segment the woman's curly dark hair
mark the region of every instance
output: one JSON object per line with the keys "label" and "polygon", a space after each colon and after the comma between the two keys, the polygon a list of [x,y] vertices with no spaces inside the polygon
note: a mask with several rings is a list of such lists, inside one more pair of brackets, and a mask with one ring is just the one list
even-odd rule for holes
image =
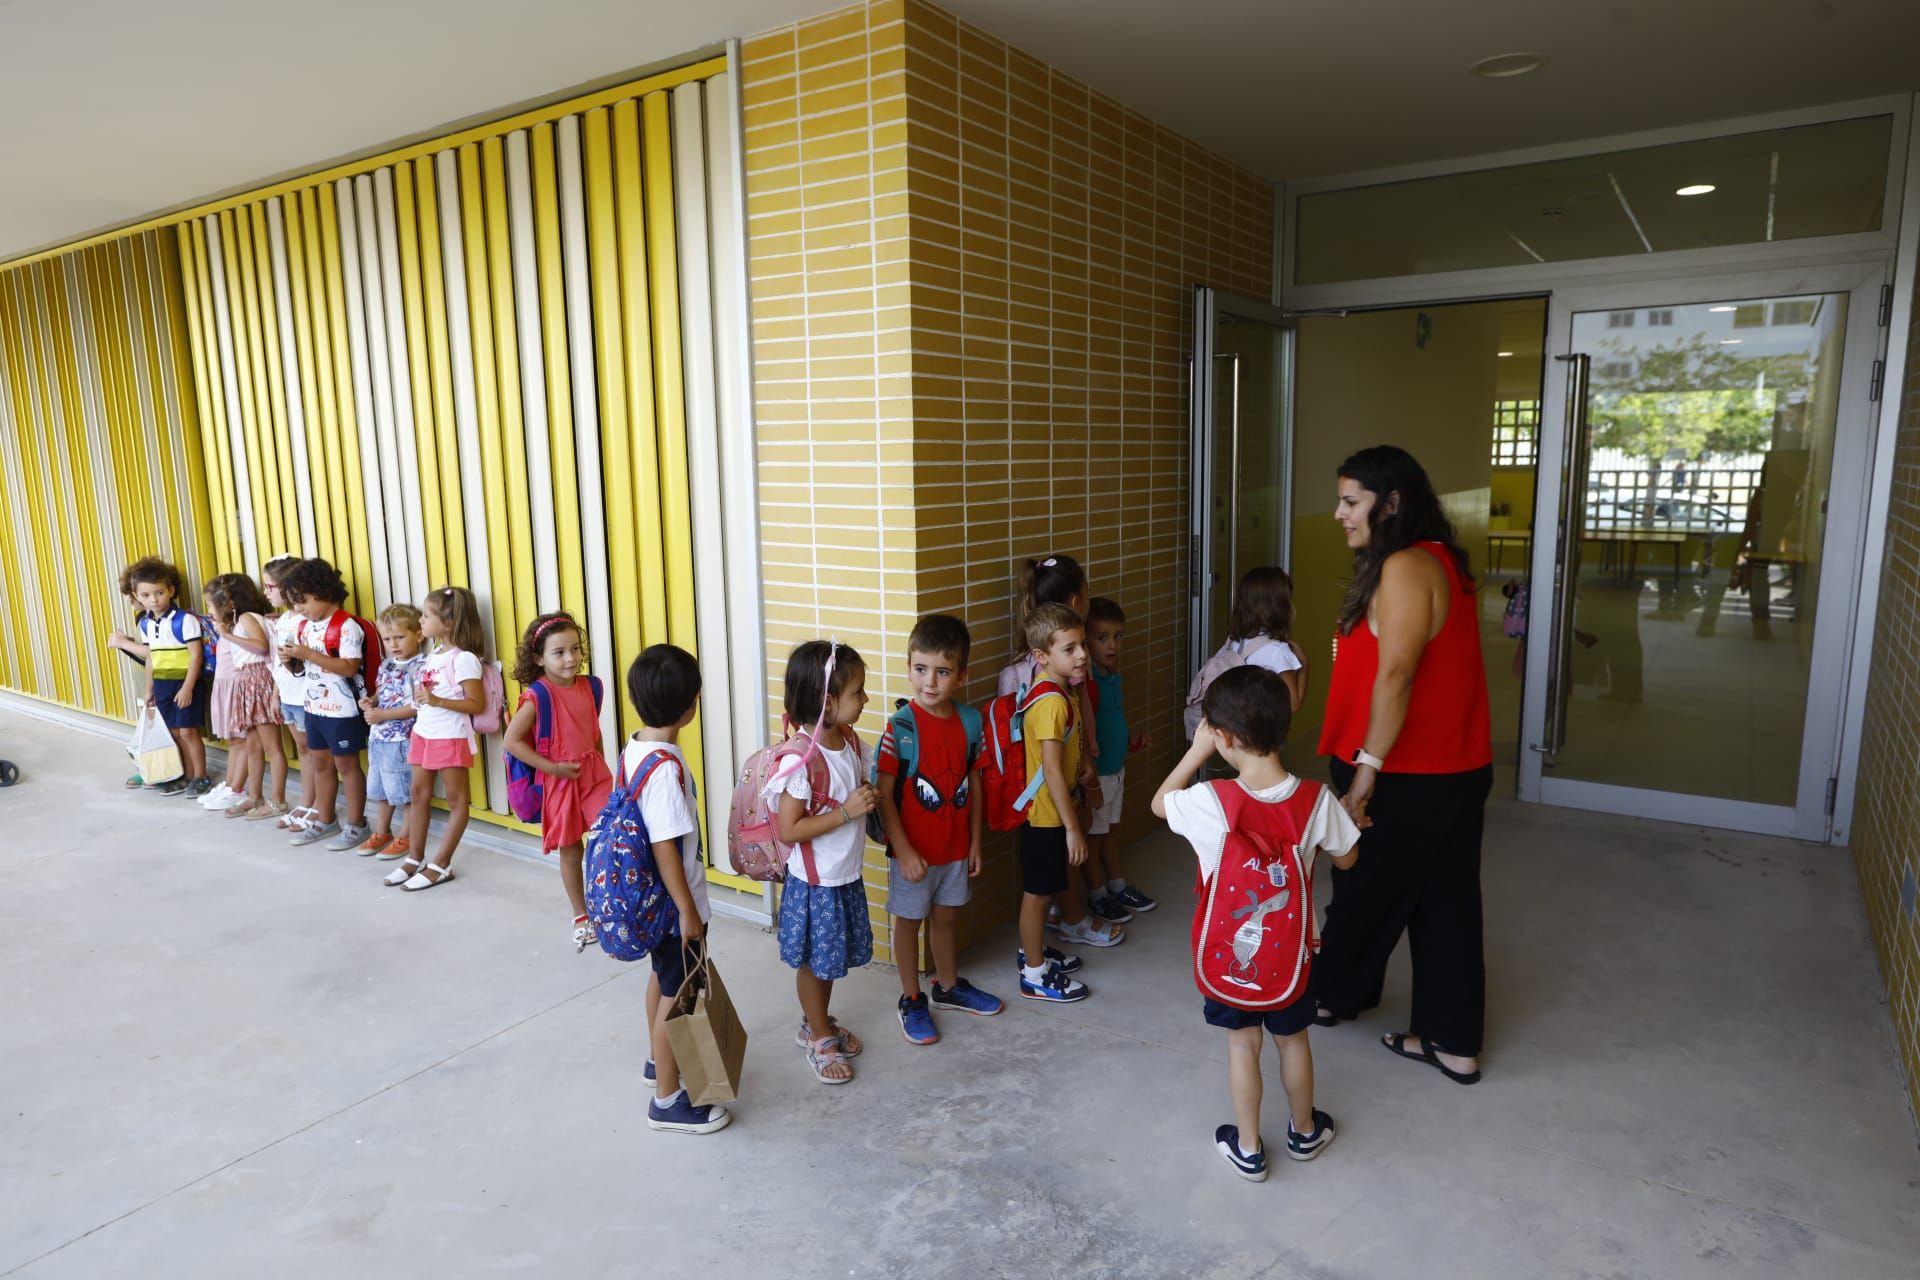
{"label": "woman's curly dark hair", "polygon": [[527,687],[544,675],[541,659],[547,639],[570,631],[581,637],[583,662],[586,654],[584,630],[574,616],[564,610],[539,615],[528,625],[518,645],[512,674],[515,682]]}

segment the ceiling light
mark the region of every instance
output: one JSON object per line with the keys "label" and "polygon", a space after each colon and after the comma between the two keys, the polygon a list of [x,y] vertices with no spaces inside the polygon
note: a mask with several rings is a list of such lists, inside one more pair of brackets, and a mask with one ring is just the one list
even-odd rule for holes
{"label": "ceiling light", "polygon": [[1681,187],[1676,190],[1675,194],[1684,197],[1698,196],[1710,193],[1716,190],[1715,185],[1707,183],[1698,183]]}
{"label": "ceiling light", "polygon": [[1738,309],[1732,305],[1717,305],[1707,308],[1711,313],[1731,313]]}
{"label": "ceiling light", "polygon": [[1544,67],[1549,60],[1543,55],[1529,51],[1492,56],[1470,66],[1470,74],[1488,79],[1501,79],[1522,76]]}
{"label": "ceiling light", "polygon": [[1508,358],[1515,354],[1511,351],[1500,351],[1496,353],[1498,358]]}
{"label": "ceiling light", "polygon": [[1725,339],[1720,341],[1720,345],[1738,345],[1742,344],[1743,340],[1739,339]]}

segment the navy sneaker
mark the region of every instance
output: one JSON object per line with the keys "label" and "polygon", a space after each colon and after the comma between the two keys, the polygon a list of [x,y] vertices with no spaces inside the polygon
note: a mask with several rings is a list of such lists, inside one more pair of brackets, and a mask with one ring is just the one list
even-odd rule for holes
{"label": "navy sneaker", "polygon": [[187,794],[190,788],[190,783],[183,777],[163,784],[156,788],[159,795],[170,797],[174,797]]}
{"label": "navy sneaker", "polygon": [[1131,884],[1115,895],[1129,910],[1135,913],[1151,912],[1158,906],[1157,900],[1147,895]]}
{"label": "navy sneaker", "polygon": [[904,1038],[912,1045],[929,1045],[937,1042],[940,1037],[928,1008],[928,1000],[925,992],[913,997],[901,996],[898,1001],[898,1016]]}
{"label": "navy sneaker", "polygon": [[655,1060],[651,1057],[646,1060],[643,1070],[643,1080],[650,1085],[657,1083],[657,1072]]}
{"label": "navy sneaker", "polygon": [[1289,1119],[1287,1145],[1289,1158],[1299,1161],[1306,1161],[1314,1158],[1334,1140],[1335,1132],[1331,1118],[1326,1112],[1316,1109],[1312,1113],[1315,1128],[1312,1134],[1302,1135],[1294,1130]]}
{"label": "navy sneaker", "polygon": [[1089,901],[1088,910],[1101,919],[1113,924],[1126,924],[1134,917],[1117,895],[1108,894]]}
{"label": "navy sneaker", "polygon": [[[1049,966],[1058,968],[1061,972],[1070,974],[1078,971],[1084,966],[1080,956],[1067,954],[1051,946],[1043,948],[1043,956]],[[1026,965],[1025,953],[1022,949],[1016,951],[1018,967],[1024,969]]]}
{"label": "navy sneaker", "polygon": [[1068,976],[1058,966],[1050,966],[1039,983],[1031,982],[1022,970],[1020,980],[1020,994],[1027,999],[1060,1003],[1076,1002],[1087,998],[1091,991],[1086,985]]}
{"label": "navy sneaker", "polygon": [[683,1089],[671,1104],[663,1108],[657,1098],[649,1102],[648,1126],[656,1130],[694,1134],[706,1134],[718,1131],[730,1124],[731,1116],[723,1107],[716,1105],[694,1106]]}
{"label": "navy sneaker", "polygon": [[936,980],[932,986],[931,1002],[934,1006],[982,1016],[995,1016],[1003,1010],[1005,1004],[999,998],[976,988],[965,978],[960,977],[953,988],[944,988]]}
{"label": "navy sneaker", "polygon": [[1239,1176],[1250,1181],[1264,1181],[1268,1174],[1266,1155],[1263,1149],[1250,1156],[1242,1153],[1238,1143],[1238,1130],[1236,1125],[1228,1124],[1217,1127],[1215,1138],[1216,1149]]}
{"label": "navy sneaker", "polygon": [[202,798],[210,794],[214,788],[210,778],[203,776],[192,780],[186,786],[186,793],[197,799]]}

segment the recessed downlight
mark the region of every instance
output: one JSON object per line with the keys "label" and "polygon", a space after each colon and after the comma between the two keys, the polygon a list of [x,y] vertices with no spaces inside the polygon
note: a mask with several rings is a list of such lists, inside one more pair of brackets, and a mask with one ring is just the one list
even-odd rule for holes
{"label": "recessed downlight", "polygon": [[1500,79],[1517,77],[1539,70],[1548,63],[1547,56],[1530,52],[1516,52],[1489,57],[1472,65],[1470,73],[1481,78]]}
{"label": "recessed downlight", "polygon": [[1716,190],[1716,185],[1708,183],[1698,183],[1679,187],[1674,194],[1683,197],[1691,197],[1709,194]]}
{"label": "recessed downlight", "polygon": [[1708,308],[1711,313],[1731,313],[1738,309],[1732,305],[1716,305]]}

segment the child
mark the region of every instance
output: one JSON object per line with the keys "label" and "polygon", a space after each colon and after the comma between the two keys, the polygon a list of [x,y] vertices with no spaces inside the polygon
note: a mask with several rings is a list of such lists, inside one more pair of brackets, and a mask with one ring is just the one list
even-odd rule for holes
{"label": "child", "polygon": [[451,861],[467,825],[470,805],[469,775],[478,747],[471,717],[486,708],[482,671],[487,636],[475,596],[467,588],[448,586],[430,592],[420,611],[420,632],[432,645],[414,684],[413,699],[417,709],[408,759],[412,772],[410,791],[426,799],[435,793],[436,774],[444,785],[447,814],[437,863],[425,863],[431,803],[409,805],[407,833],[409,850],[406,858],[383,882],[415,893],[453,880]]}
{"label": "child", "polygon": [[268,803],[265,797],[266,775],[271,765],[278,789],[283,790],[286,763],[281,741],[282,714],[267,655],[272,645],[271,626],[265,616],[271,607],[258,585],[244,574],[226,574],[209,581],[203,592],[222,651],[214,678],[210,709],[214,734],[229,741],[229,785],[235,788],[234,798],[219,805],[228,818],[246,818]]}
{"label": "child", "polygon": [[[1313,1070],[1307,1032],[1316,1010],[1308,990],[1312,928],[1311,875],[1315,851],[1326,851],[1342,869],[1354,865],[1359,832],[1331,790],[1289,774],[1278,756],[1292,717],[1281,676],[1247,664],[1222,673],[1205,692],[1203,718],[1192,745],[1155,794],[1151,809],[1191,843],[1200,865],[1192,966],[1203,995],[1205,1021],[1227,1031],[1230,1087],[1237,1122],[1216,1129],[1215,1147],[1240,1177],[1259,1182],[1267,1176],[1266,1157],[1259,1133],[1263,1031],[1273,1035],[1281,1057],[1282,1078],[1290,1108],[1286,1153],[1295,1160],[1314,1159],[1335,1137],[1331,1117],[1313,1107]],[[1188,786],[1217,750],[1238,778]],[[1252,858],[1223,858],[1230,835],[1244,837]],[[1295,914],[1266,923],[1296,895]],[[1244,1000],[1217,999],[1215,989],[1246,995]],[[1260,1001],[1263,991],[1288,1002],[1276,1006]],[[1244,895],[1252,901],[1235,911],[1230,904]],[[1217,968],[1229,951],[1232,965]],[[1226,895],[1216,912],[1215,893]],[[1261,961],[1270,971],[1262,984]],[[1290,941],[1298,955],[1285,954]]]}
{"label": "child", "polygon": [[1289,639],[1293,617],[1292,584],[1287,571],[1277,566],[1263,566],[1249,570],[1238,582],[1234,595],[1227,639],[1219,652],[1236,654],[1244,664],[1270,671],[1280,676],[1288,696],[1290,714],[1299,711],[1306,693],[1305,654]]}
{"label": "child", "polygon": [[139,637],[148,652],[145,704],[158,709],[180,751],[185,775],[158,788],[161,795],[203,797],[213,789],[206,775],[205,750],[198,731],[204,721],[204,701],[197,686],[203,670],[203,635],[199,617],[178,607],[183,583],[178,568],[156,557],[144,557],[129,567],[125,576],[142,611],[138,624]]}
{"label": "child", "polygon": [[[971,637],[960,619],[938,614],[921,618],[909,636],[908,678],[914,697],[894,713],[877,749],[876,784],[878,806],[890,843],[888,911],[893,918],[893,952],[903,991],[897,1007],[903,1035],[911,1044],[931,1044],[940,1039],[919,981],[920,928],[925,920],[935,975],[932,1004],[986,1017],[1002,1012],[1004,1002],[957,976],[955,928],[958,910],[970,900],[970,879],[980,874],[984,808],[971,800],[982,793],[977,761],[983,736],[980,714],[952,700],[966,679]],[[901,770],[901,748],[912,741],[913,774],[910,783]]]}
{"label": "child", "polygon": [[421,650],[420,611],[410,604],[398,601],[381,611],[376,620],[382,641],[383,659],[376,676],[376,689],[360,699],[359,706],[369,725],[367,800],[377,805],[372,832],[354,852],[387,861],[405,858],[410,848],[406,816],[399,819],[399,834],[395,836],[396,807],[406,814],[411,801],[412,772],[408,758],[416,714],[411,693],[425,660]]}
{"label": "child", "polygon": [[[1037,678],[1023,701],[1022,729],[1027,778],[1045,775],[1018,833],[1023,892],[1019,921],[1021,939],[1020,992],[1024,998],[1060,1002],[1080,1001],[1091,994],[1085,985],[1069,977],[1065,964],[1048,960],[1043,950],[1043,929],[1050,903],[1068,893],[1071,868],[1078,868],[1087,858],[1086,835],[1073,788],[1091,781],[1090,766],[1084,755],[1078,701],[1067,691],[1076,678],[1085,679],[1088,662],[1082,619],[1064,604],[1042,604],[1026,620],[1026,642],[1036,661]],[[1089,921],[1079,904],[1070,897],[1062,906],[1061,937],[1101,948],[1117,945],[1124,937],[1117,926]],[[1040,957],[1042,964],[1028,964],[1028,957]]]}
{"label": "child", "polygon": [[[613,778],[600,749],[600,689],[591,677],[582,678],[585,656],[583,636],[577,620],[565,611],[540,615],[527,628],[518,647],[513,678],[526,689],[504,735],[504,750],[543,775],[541,824],[543,852],[559,852],[564,888],[573,910],[573,941],[577,954],[597,940],[586,910],[582,865],[584,835],[609,799]],[[550,737],[543,755],[534,739],[540,714],[535,685],[542,685],[550,707]]]}
{"label": "child", "polygon": [[[293,827],[290,845],[303,846],[326,839],[328,850],[343,851],[357,847],[370,833],[365,821],[365,776],[359,757],[367,744],[368,726],[358,707],[364,692],[362,673],[366,639],[361,624],[349,615],[341,617],[331,644],[328,637],[347,595],[343,578],[327,560],[316,558],[300,561],[280,581],[281,592],[302,619],[296,642],[280,646],[279,656],[305,678],[304,716],[310,765],[315,775],[313,812]],[[344,822],[337,819],[336,798],[344,810]]]}
{"label": "child", "polygon": [[301,560],[296,556],[278,556],[263,566],[262,585],[267,599],[275,612],[272,625],[270,667],[280,701],[282,716],[291,733],[300,772],[302,794],[301,803],[290,811],[286,806],[284,768],[275,776],[272,801],[247,816],[252,820],[276,817],[275,828],[290,831],[318,813],[314,800],[317,772],[314,754],[307,745],[304,706],[306,681],[279,656],[284,647],[298,643],[305,618],[291,608],[281,588],[281,582]]}
{"label": "child", "polygon": [[[1021,574],[1019,614],[1016,629],[1024,638],[1025,621],[1034,609],[1044,604],[1062,604],[1084,619],[1088,608],[1088,578],[1083,568],[1069,555],[1053,555],[1041,560],[1024,561]],[[1121,895],[1127,885],[1117,866],[1105,866],[1091,853],[1077,875],[1071,876],[1067,896],[1076,914],[1090,904],[1096,915],[1112,924],[1125,924],[1133,918]],[[1033,655],[1028,651],[1000,673],[998,692],[1003,695],[1033,685],[1039,674]],[[1092,809],[1104,808],[1104,795],[1098,782],[1099,775],[1116,771],[1100,760],[1097,742],[1082,743],[1096,781],[1086,789],[1085,800]],[[1084,725],[1095,723],[1091,689],[1083,680],[1077,682],[1077,714]],[[1059,911],[1049,913],[1048,928],[1058,928]],[[1109,893],[1106,886],[1116,880],[1122,889]],[[1124,757],[1116,766],[1124,769]]]}
{"label": "child", "polygon": [[1090,603],[1086,621],[1091,675],[1086,685],[1094,708],[1092,742],[1099,784],[1100,803],[1092,808],[1088,830],[1090,842],[1088,867],[1099,867],[1109,879],[1091,886],[1090,910],[1103,918],[1124,920],[1155,909],[1158,903],[1121,876],[1118,825],[1122,817],[1126,756],[1151,745],[1148,735],[1131,735],[1122,696],[1118,664],[1126,617],[1119,604],[1105,597],[1095,597]]}
{"label": "child", "polygon": [[839,1086],[854,1078],[850,1059],[861,1053],[862,1042],[833,1019],[829,1009],[834,980],[872,960],[872,936],[862,875],[866,815],[878,803],[861,746],[851,729],[866,705],[864,662],[855,651],[833,641],[801,643],[791,654],[785,673],[785,711],[805,736],[821,725],[807,751],[825,762],[828,793],[816,796],[810,787],[811,762],[775,773],[765,791],[779,796],[778,823],[780,840],[800,846],[789,858],[781,900],[779,926],[781,959],[796,971],[796,989],[803,1016],[796,1038],[820,1083]]}
{"label": "child", "polygon": [[643,725],[621,751],[621,780],[639,777],[652,755],[667,757],[648,776],[639,800],[661,880],[677,907],[677,933],[664,939],[650,954],[652,972],[645,1000],[653,1053],[644,1073],[656,1088],[647,1112],[650,1129],[705,1135],[725,1128],[732,1116],[719,1105],[695,1105],[680,1086],[679,1072],[666,1029],[666,1014],[685,979],[689,961],[704,956],[706,927],[711,915],[697,819],[697,799],[691,774],[676,739],[697,713],[701,678],[694,656],[674,646],[660,643],[645,650],[629,668],[627,689]]}

